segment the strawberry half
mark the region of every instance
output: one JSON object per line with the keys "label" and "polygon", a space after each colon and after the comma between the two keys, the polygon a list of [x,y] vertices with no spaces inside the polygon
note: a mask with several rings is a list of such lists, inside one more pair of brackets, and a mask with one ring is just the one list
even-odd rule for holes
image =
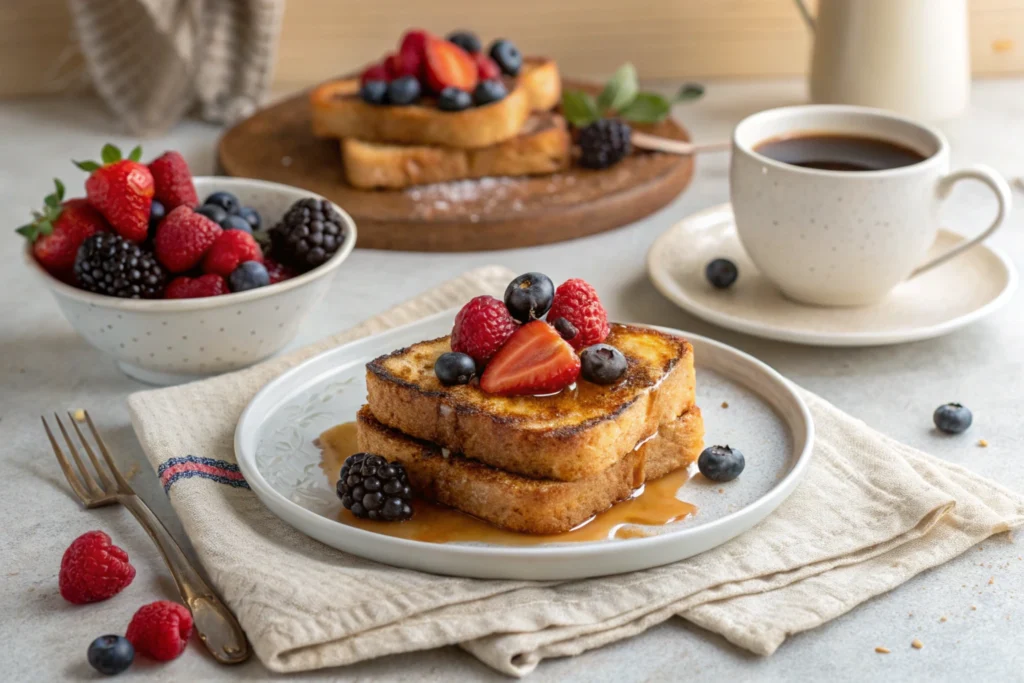
{"label": "strawberry half", "polygon": [[530,395],[540,395],[558,392],[572,384],[580,375],[581,361],[573,349],[552,326],[543,321],[533,321],[520,327],[489,362],[480,380],[480,387],[485,392],[507,396]]}
{"label": "strawberry half", "polygon": [[399,68],[404,72],[400,75],[411,75],[422,81],[423,79],[426,56],[426,42],[434,37],[422,29],[415,29],[406,32],[401,41],[398,53]]}
{"label": "strawberry half", "polygon": [[430,36],[428,36],[425,48],[425,74],[428,87],[438,93],[447,87],[454,87],[471,93],[478,83],[478,67],[473,58],[461,48],[451,42]]}
{"label": "strawberry half", "polygon": [[90,161],[73,163],[81,169],[90,173],[85,185],[88,200],[96,208],[119,235],[128,241],[141,242],[147,238],[150,212],[155,190],[153,177],[149,169],[139,162],[142,152],[141,147],[135,147],[127,157],[123,159],[120,149],[108,143],[101,150],[102,165]]}

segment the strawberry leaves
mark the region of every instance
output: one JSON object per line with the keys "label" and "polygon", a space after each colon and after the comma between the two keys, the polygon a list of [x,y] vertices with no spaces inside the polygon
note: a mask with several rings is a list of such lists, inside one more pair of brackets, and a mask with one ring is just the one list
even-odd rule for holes
{"label": "strawberry leaves", "polygon": [[635,67],[627,62],[615,72],[596,99],[587,92],[575,90],[563,91],[562,106],[563,115],[573,126],[581,128],[601,118],[616,117],[635,123],[656,123],[668,117],[673,104],[698,99],[705,93],[702,85],[689,83],[684,85],[671,99],[657,93],[640,91]]}
{"label": "strawberry leaves", "polygon": [[43,211],[32,211],[33,222],[16,228],[16,232],[33,242],[40,237],[51,234],[53,230],[53,223],[60,217],[62,210],[61,204],[65,193],[65,188],[62,182],[54,178],[55,191],[44,198],[44,206]]}
{"label": "strawberry leaves", "polygon": [[[73,161],[74,165],[80,169],[89,173],[93,172],[104,166],[108,166],[123,160],[122,153],[120,149],[112,144],[106,143],[101,150],[101,157],[102,165],[92,161]],[[136,162],[140,161],[142,154],[142,146],[136,145],[129,154],[127,159]]]}

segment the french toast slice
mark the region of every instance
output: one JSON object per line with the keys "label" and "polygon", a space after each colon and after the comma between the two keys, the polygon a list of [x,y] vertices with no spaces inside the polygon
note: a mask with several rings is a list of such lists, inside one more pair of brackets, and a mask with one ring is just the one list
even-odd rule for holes
{"label": "french toast slice", "polygon": [[545,111],[532,113],[518,136],[487,147],[467,149],[426,145],[400,145],[362,141],[354,138],[345,138],[340,141],[343,162],[347,180],[352,186],[363,189],[386,188],[403,188],[416,185],[492,176],[516,176],[548,174],[568,168],[571,158],[571,139],[565,120],[558,114]]}
{"label": "french toast slice", "polygon": [[556,106],[561,92],[561,81],[555,62],[546,59],[530,58],[525,60],[520,76],[507,81],[509,94],[500,101],[455,112],[441,111],[433,100],[425,98],[422,104],[403,106],[385,106],[368,104],[359,97],[359,78],[340,79],[321,84],[310,93],[313,133],[319,137],[350,138],[371,142],[423,145],[436,145],[458,148],[477,148],[490,146],[518,136],[533,110],[546,111]]}
{"label": "french toast slice", "polygon": [[591,476],[570,482],[528,478],[497,469],[458,454],[446,453],[440,446],[410,437],[378,422],[367,405],[357,415],[357,437],[360,450],[380,454],[390,460],[401,462],[417,495],[482,519],[499,527],[530,534],[555,534],[570,530],[596,514],[627,498],[645,481],[656,479],[694,462],[702,450],[704,429],[700,409],[694,406],[670,422],[663,424],[657,435],[630,449],[608,468]]}
{"label": "french toast slice", "polygon": [[616,347],[628,358],[624,378],[607,387],[580,380],[574,387],[552,396],[503,397],[482,392],[476,382],[460,386],[443,386],[432,369],[438,356],[451,350],[449,337],[419,343],[378,358],[367,364],[367,391],[369,408],[379,422],[419,439],[430,442],[502,470],[535,478],[572,481],[589,477],[609,468],[638,443],[694,405],[695,381],[692,347],[685,339],[645,327],[613,324],[606,342]]}

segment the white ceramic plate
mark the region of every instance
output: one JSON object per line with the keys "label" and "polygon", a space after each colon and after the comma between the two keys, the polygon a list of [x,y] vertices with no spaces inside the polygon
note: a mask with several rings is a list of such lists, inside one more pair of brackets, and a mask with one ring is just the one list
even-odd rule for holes
{"label": "white ceramic plate", "polygon": [[[1017,287],[1017,272],[1008,258],[998,250],[982,244],[924,274],[897,286],[883,302],[872,306],[855,308],[831,308],[810,306],[790,301],[762,274],[745,253],[737,235],[730,204],[723,204],[686,218],[661,235],[650,247],[647,260],[649,278],[662,294],[689,313],[720,326],[759,337],[819,346],[870,346],[908,342],[940,336],[974,322],[1004,305]],[[721,256],[735,261],[741,274],[734,285],[725,291],[711,288],[704,275],[706,263]],[[933,249],[937,254],[964,238],[955,233],[941,229]]]}
{"label": "white ceramic plate", "polygon": [[697,400],[705,419],[707,444],[731,444],[745,453],[746,469],[736,481],[719,485],[696,476],[676,496],[699,507],[696,515],[661,529],[659,535],[643,538],[530,546],[504,546],[480,544],[438,544],[388,537],[337,522],[341,504],[319,465],[321,455],[313,440],[332,425],[354,420],[356,411],[365,401],[365,364],[375,357],[416,342],[445,335],[451,330],[455,310],[324,352],[263,387],[242,414],[235,433],[236,457],[248,484],[272,512],[303,533],[340,550],[388,564],[442,574],[486,578],[545,580],[575,579],[633,571],[677,561],[725,543],[766,517],[791,493],[808,467],[813,439],[813,423],[806,406],[786,379],[756,359],[718,342],[674,330],[664,330],[686,336],[694,346],[697,369]]}

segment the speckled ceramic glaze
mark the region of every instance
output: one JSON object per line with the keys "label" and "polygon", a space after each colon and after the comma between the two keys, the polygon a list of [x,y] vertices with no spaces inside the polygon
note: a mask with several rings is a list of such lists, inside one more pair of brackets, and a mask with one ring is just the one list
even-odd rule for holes
{"label": "speckled ceramic glaze", "polygon": [[[172,384],[241,368],[273,355],[294,338],[304,317],[323,297],[335,272],[351,251],[356,241],[356,225],[342,209],[336,206],[345,223],[346,239],[343,248],[324,265],[290,280],[255,290],[208,298],[173,300],[128,300],[94,294],[66,285],[46,273],[26,250],[27,264],[45,280],[68,321],[92,346],[111,355],[126,374],[149,383]],[[317,195],[300,189],[266,181],[217,177],[195,177],[195,185],[201,199],[214,191],[228,191],[238,196],[242,204],[259,210],[264,226],[272,226],[296,200]]]}
{"label": "speckled ceramic glaze", "polygon": [[[1011,205],[1009,186],[994,170],[980,166],[949,173],[949,145],[938,130],[880,110],[852,106],[810,105],[768,110],[748,117],[737,126],[733,135],[730,191],[738,232],[747,253],[758,269],[792,299],[817,305],[856,306],[876,303],[899,283],[956,256],[993,233],[1001,224]],[[850,172],[810,169],[782,163],[757,153],[754,148],[765,139],[810,132],[854,135],[889,140],[920,152],[926,159],[910,166],[878,171]],[[981,234],[927,260],[926,254],[937,238],[940,204],[958,180],[980,180],[995,193],[999,207],[995,219]]]}

